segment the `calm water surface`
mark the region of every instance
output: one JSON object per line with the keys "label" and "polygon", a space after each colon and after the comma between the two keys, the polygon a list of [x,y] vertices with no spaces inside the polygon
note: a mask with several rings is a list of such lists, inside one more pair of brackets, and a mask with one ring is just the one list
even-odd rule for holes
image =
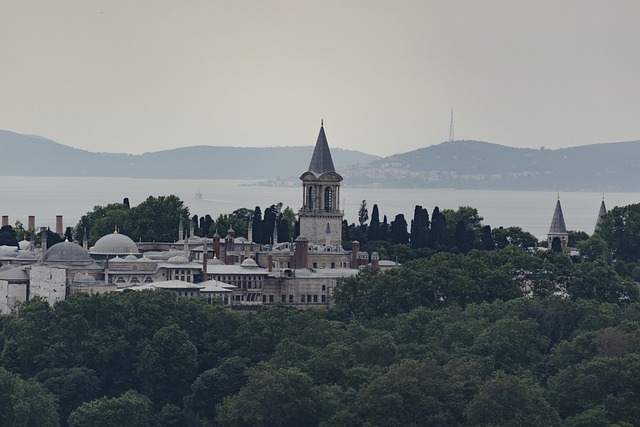
{"label": "calm water surface", "polygon": [[[76,177],[0,177],[0,215],[9,215],[10,225],[19,220],[26,224],[29,215],[36,215],[36,225],[55,227],[55,215],[64,215],[64,227],[75,226],[80,217],[95,206],[118,202],[128,197],[132,206],[144,201],[150,195],[157,196],[174,194],[181,198],[192,214],[218,216],[241,207],[252,208],[259,206],[263,209],[279,201],[297,211],[302,205],[302,187],[283,188],[253,186],[254,181],[230,180],[182,180]],[[546,238],[557,198],[555,192],[428,189],[361,189],[342,186],[340,202],[348,222],[357,222],[357,213],[362,200],[367,200],[370,215],[374,203],[378,205],[381,217],[386,214],[390,222],[398,213],[403,213],[410,224],[415,205],[420,204],[431,213],[434,207],[455,209],[460,206],[468,205],[477,208],[484,221],[493,228],[501,226],[519,226],[540,238]],[[580,192],[568,192],[560,194],[566,224],[569,229],[592,233],[602,198],[602,193]],[[640,202],[640,193],[607,193],[604,198],[608,208]],[[195,199],[196,190],[202,192],[202,199]]]}

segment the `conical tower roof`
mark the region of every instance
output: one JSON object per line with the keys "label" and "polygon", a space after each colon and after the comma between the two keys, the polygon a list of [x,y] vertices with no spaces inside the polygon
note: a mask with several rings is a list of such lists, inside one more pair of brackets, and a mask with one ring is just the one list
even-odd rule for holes
{"label": "conical tower roof", "polygon": [[321,174],[327,172],[335,172],[335,170],[322,122],[321,127],[317,140],[312,158],[309,167],[309,171],[317,174]]}
{"label": "conical tower roof", "polygon": [[603,198],[600,207],[597,220],[596,222],[595,231],[598,231],[602,223],[603,219],[607,212],[606,205],[605,206],[604,196]]}
{"label": "conical tower roof", "polygon": [[555,209],[549,232],[550,235],[557,234],[567,234],[567,231],[560,202],[559,198],[558,198]]}

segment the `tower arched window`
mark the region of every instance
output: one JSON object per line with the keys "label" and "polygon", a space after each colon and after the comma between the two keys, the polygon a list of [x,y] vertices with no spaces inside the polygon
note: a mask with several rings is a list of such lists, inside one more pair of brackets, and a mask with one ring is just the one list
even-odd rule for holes
{"label": "tower arched window", "polygon": [[324,210],[327,211],[332,211],[333,209],[333,189],[330,187],[326,187],[324,193]]}
{"label": "tower arched window", "polygon": [[307,208],[311,211],[314,207],[314,203],[315,193],[314,188],[313,186],[309,186],[307,192]]}

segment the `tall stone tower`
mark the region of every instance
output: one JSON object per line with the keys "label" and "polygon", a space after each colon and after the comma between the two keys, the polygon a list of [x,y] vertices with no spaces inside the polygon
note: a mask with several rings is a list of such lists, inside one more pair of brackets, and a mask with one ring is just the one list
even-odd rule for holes
{"label": "tall stone tower", "polygon": [[298,215],[300,226],[300,235],[307,237],[311,243],[323,244],[328,241],[332,244],[341,245],[342,233],[342,222],[344,214],[339,205],[340,191],[340,183],[343,178],[335,170],[322,122],[321,127],[310,164],[308,170],[300,177],[303,189],[303,206]]}

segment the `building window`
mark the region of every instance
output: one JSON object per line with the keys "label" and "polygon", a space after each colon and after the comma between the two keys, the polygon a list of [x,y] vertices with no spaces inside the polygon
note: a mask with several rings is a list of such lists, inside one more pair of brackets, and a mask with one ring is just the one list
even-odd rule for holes
{"label": "building window", "polygon": [[269,302],[272,303],[274,302],[274,295],[270,294],[272,295],[269,295]]}
{"label": "building window", "polygon": [[262,302],[265,303],[266,301],[266,295],[263,295],[262,298]]}
{"label": "building window", "polygon": [[333,210],[333,189],[330,187],[326,187],[324,193],[324,210],[328,212]]}
{"label": "building window", "polygon": [[294,301],[294,295],[290,294],[289,297],[289,303],[293,303]]}
{"label": "building window", "polygon": [[305,301],[305,295],[303,295],[305,294],[301,295],[301,302],[304,303]]}
{"label": "building window", "polygon": [[316,303],[318,302],[318,295],[316,294],[317,295],[313,295],[313,302]]}
{"label": "building window", "polygon": [[336,267],[336,266],[335,262],[331,262],[331,269],[335,269]]}
{"label": "building window", "polygon": [[307,295],[307,302],[311,303],[310,302],[312,301],[312,299],[311,295]]}
{"label": "building window", "polygon": [[322,289],[321,287],[322,291],[324,291],[326,290],[326,285],[322,285]]}
{"label": "building window", "polygon": [[281,296],[281,301],[282,303],[286,303],[286,296],[287,295],[283,294]]}
{"label": "building window", "polygon": [[313,186],[309,186],[307,192],[307,209],[311,211],[314,207],[314,203],[315,193],[314,188]]}
{"label": "building window", "polygon": [[117,278],[116,283],[125,283],[125,279],[124,278],[120,276],[120,277]]}
{"label": "building window", "polygon": [[140,283],[139,279],[137,278],[139,277],[134,277],[131,279],[131,283]]}
{"label": "building window", "polygon": [[324,304],[326,301],[326,295],[322,294],[324,295],[321,295],[321,300]]}

